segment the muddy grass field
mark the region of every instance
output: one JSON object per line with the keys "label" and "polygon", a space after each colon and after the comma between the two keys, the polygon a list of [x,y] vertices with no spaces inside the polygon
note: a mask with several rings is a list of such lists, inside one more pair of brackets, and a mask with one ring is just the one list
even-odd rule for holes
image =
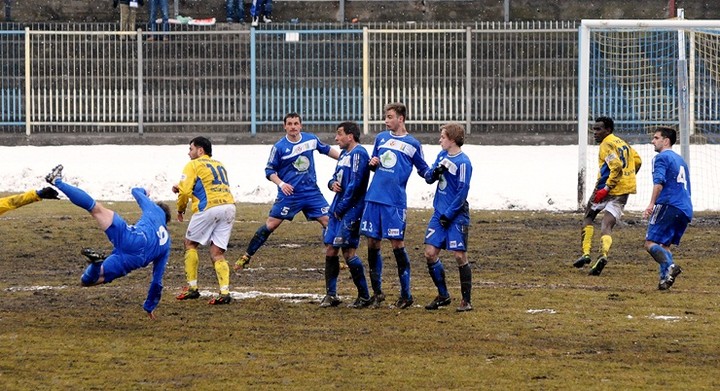
{"label": "muddy grass field", "polygon": [[[86,264],[79,252],[85,245],[109,250],[109,243],[87,214],[67,201],[43,201],[0,216],[0,390],[86,389],[143,390],[188,389],[199,390],[290,389],[307,390],[344,389],[384,390],[439,389],[573,390],[584,389],[712,390],[720,388],[720,244],[720,216],[701,213],[689,228],[674,258],[684,271],[669,292],[657,291],[657,266],[642,247],[646,226],[637,213],[629,213],[615,231],[609,265],[598,278],[570,266],[579,255],[581,214],[508,211],[477,211],[472,214],[469,257],[473,262],[473,312],[455,313],[459,295],[458,272],[449,254],[441,253],[454,303],[435,312],[423,308],[436,294],[423,259],[423,233],[430,211],[410,211],[406,245],[411,258],[414,307],[402,311],[387,307],[358,310],[344,307],[357,295],[347,270],[342,270],[338,291],[345,303],[337,308],[318,308],[324,289],[324,255],[318,224],[301,220],[283,224],[254,257],[249,269],[231,277],[234,302],[224,307],[206,304],[218,286],[207,252],[201,252],[199,283],[204,297],[191,303],[174,300],[184,284],[182,237],[187,224],[172,222],[173,250],[164,280],[165,290],[153,323],[142,310],[151,270],[143,269],[101,287],[81,288],[78,281]],[[234,262],[265,217],[270,205],[238,205],[238,217],[227,255]],[[384,243],[384,287],[391,303],[398,292],[397,275],[389,243]],[[140,216],[135,203],[115,203],[111,206],[132,223]],[[358,255],[366,262],[364,240]]]}

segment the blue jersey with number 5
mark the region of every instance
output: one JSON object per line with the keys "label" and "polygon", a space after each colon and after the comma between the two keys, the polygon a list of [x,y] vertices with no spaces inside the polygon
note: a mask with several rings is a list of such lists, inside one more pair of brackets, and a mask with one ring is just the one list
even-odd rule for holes
{"label": "blue jersey with number 5", "polygon": [[671,205],[679,209],[691,220],[693,213],[691,198],[691,186],[688,166],[682,157],[673,151],[669,149],[659,153],[654,157],[652,171],[653,179],[653,183],[663,186],[655,204],[662,204]]}

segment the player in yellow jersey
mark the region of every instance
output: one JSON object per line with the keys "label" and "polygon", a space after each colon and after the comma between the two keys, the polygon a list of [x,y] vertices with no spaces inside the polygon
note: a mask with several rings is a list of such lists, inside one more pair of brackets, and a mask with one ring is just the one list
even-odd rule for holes
{"label": "player in yellow jersey", "polygon": [[48,187],[38,190],[31,190],[24,193],[1,198],[0,199],[0,215],[28,204],[43,200],[44,199],[59,199],[57,191],[50,187]]}
{"label": "player in yellow jersey", "polygon": [[608,256],[612,243],[612,230],[617,222],[621,217],[629,195],[636,193],[636,175],[641,165],[641,160],[637,152],[623,140],[613,134],[614,130],[614,121],[608,117],[598,117],[592,127],[596,142],[600,143],[598,160],[599,168],[598,179],[594,190],[587,204],[581,234],[582,256],[573,263],[576,268],[581,268],[591,263],[591,252],[594,229],[593,223],[595,218],[601,211],[605,211],[601,224],[601,254],[590,270],[589,275],[599,276],[608,261]]}
{"label": "player in yellow jersey", "polygon": [[227,247],[236,213],[236,207],[230,189],[226,170],[222,163],[212,158],[212,144],[206,137],[197,137],[190,141],[188,154],[191,160],[185,167],[179,184],[174,186],[172,190],[178,194],[177,205],[177,219],[182,223],[188,203],[192,204],[193,213],[188,226],[184,242],[185,250],[184,264],[188,285],[176,299],[181,300],[196,299],[200,297],[197,281],[199,261],[197,249],[201,245],[210,244],[210,253],[220,287],[220,295],[212,299],[209,303],[214,305],[231,303],[229,288],[229,266],[224,255]]}

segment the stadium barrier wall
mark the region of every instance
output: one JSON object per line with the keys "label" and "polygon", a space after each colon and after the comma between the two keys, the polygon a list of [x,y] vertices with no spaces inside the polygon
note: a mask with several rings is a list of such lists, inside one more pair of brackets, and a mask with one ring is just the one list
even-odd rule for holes
{"label": "stadium barrier wall", "polygon": [[304,123],[332,131],[335,124],[347,120],[358,121],[366,131],[383,123],[383,105],[400,100],[409,106],[409,122],[415,131],[436,131],[439,124],[452,121],[464,123],[471,132],[495,130],[522,132],[562,131],[571,134],[576,123],[577,59],[577,25],[573,22],[485,23],[470,25],[447,24],[409,24],[329,25],[278,24],[260,29],[174,25],[171,32],[153,34],[145,30],[117,32],[114,24],[77,25],[71,24],[0,25],[0,45],[4,57],[0,79],[1,132],[30,134],[83,132],[112,133],[181,132],[188,128],[203,127],[205,132],[264,132],[280,130],[283,116],[292,110],[301,113]]}

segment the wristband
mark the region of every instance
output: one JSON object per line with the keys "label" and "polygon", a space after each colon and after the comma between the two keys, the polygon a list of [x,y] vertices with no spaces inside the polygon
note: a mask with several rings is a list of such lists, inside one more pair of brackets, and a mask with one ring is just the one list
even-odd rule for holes
{"label": "wristband", "polygon": [[285,182],[282,182],[277,186],[282,189],[283,185],[285,185]]}

